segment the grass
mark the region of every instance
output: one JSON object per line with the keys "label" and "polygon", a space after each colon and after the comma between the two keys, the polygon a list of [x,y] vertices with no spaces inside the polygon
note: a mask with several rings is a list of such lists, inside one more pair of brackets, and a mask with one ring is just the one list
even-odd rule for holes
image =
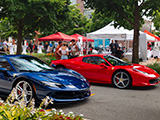
{"label": "grass", "polygon": [[[43,53],[39,54],[41,53],[32,53],[32,56],[34,56],[40,59],[50,65],[50,64],[52,60],[56,60],[55,56],[53,55],[55,54],[46,53],[48,54]],[[31,54],[26,54],[29,55]]]}
{"label": "grass", "polygon": [[146,65],[148,67],[154,70],[159,74],[160,74],[160,63],[155,62],[154,64],[150,64]]}

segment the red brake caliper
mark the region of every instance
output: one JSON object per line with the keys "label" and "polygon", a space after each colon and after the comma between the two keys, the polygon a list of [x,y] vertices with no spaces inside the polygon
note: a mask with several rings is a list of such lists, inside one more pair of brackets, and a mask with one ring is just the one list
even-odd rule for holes
{"label": "red brake caliper", "polygon": [[[116,83],[120,82],[119,81],[116,77]],[[119,78],[120,78],[120,75],[116,76]]]}
{"label": "red brake caliper", "polygon": [[[18,95],[22,93],[20,92],[22,91],[18,90]],[[22,88],[23,86],[23,84],[19,86]]]}

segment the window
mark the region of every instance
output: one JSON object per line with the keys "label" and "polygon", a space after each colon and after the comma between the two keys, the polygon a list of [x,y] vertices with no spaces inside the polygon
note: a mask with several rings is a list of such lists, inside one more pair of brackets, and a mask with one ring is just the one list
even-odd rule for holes
{"label": "window", "polygon": [[11,63],[12,63],[16,70],[16,71],[23,72],[33,72],[46,71],[50,71],[55,70],[49,66],[45,63],[39,59],[34,57],[30,57],[24,56],[26,57],[14,57],[10,59]]}
{"label": "window", "polygon": [[131,65],[127,63],[122,60],[117,58],[113,56],[108,55],[103,57],[105,58],[105,59],[114,66],[120,66]]}
{"label": "window", "polygon": [[82,61],[86,63],[100,65],[101,63],[105,63],[105,65],[109,66],[109,65],[105,60],[100,57],[84,57]]}
{"label": "window", "polygon": [[11,66],[5,58],[0,58],[0,66],[1,68],[5,68],[10,71],[13,70]]}

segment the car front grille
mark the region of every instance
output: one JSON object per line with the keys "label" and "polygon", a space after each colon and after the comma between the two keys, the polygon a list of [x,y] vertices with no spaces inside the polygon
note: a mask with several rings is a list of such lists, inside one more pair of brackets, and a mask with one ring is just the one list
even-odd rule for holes
{"label": "car front grille", "polygon": [[61,92],[56,92],[50,96],[56,99],[73,99],[80,98],[84,98],[90,95],[90,91],[65,91]]}
{"label": "car front grille", "polygon": [[149,81],[150,84],[154,84],[160,81],[160,78],[155,78],[157,79],[153,79]]}

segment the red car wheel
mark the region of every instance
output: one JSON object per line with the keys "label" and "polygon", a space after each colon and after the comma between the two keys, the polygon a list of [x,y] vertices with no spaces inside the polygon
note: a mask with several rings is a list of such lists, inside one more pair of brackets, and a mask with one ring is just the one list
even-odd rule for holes
{"label": "red car wheel", "polygon": [[113,76],[113,80],[112,78],[113,83],[117,88],[121,88],[121,89],[130,87],[131,85],[131,78],[129,74],[127,72],[123,71],[118,71],[120,72],[116,72]]}

